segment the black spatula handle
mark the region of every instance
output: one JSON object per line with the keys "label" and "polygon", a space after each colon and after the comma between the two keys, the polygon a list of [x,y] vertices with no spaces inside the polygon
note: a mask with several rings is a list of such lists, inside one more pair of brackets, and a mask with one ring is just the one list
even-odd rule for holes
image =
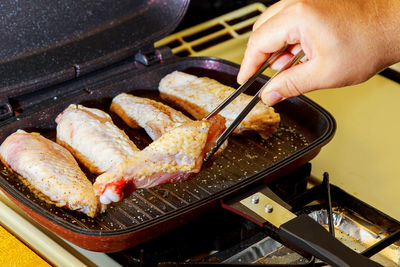
{"label": "black spatula handle", "polygon": [[335,238],[319,224],[307,215],[301,215],[281,225],[279,229],[279,236],[286,242],[301,251],[309,253],[329,264],[333,266],[361,266],[365,267],[374,266],[382,266],[368,258],[351,250]]}

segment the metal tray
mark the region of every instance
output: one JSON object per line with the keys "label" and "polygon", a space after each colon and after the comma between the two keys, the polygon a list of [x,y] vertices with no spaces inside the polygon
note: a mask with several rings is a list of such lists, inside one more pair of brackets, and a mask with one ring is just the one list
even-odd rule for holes
{"label": "metal tray", "polygon": [[[1,190],[30,216],[51,231],[85,249],[104,252],[118,251],[134,246],[181,225],[198,216],[202,216],[208,209],[218,207],[220,199],[262,182],[269,183],[309,161],[317,155],[321,148],[333,137],[336,127],[335,121],[329,113],[306,97],[302,96],[288,99],[276,105],[276,110],[281,114],[281,123],[277,132],[268,140],[263,140],[257,136],[233,137],[229,139],[229,146],[211,168],[202,170],[193,180],[184,183],[159,186],[146,190],[137,190],[129,198],[110,206],[106,212],[93,219],[69,210],[53,207],[38,199],[8,171],[3,168],[1,172],[0,184]],[[206,76],[235,87],[238,65],[215,58],[184,58],[172,57],[160,64],[138,69],[135,62],[127,63],[116,68],[99,72],[73,82],[63,84],[51,90],[52,94],[44,91],[40,103],[33,103],[34,96],[19,99],[21,104],[32,103],[28,109],[19,111],[20,115],[0,124],[0,142],[18,129],[38,132],[51,139],[55,139],[55,117],[71,103],[77,103],[109,112],[109,106],[113,97],[122,92],[126,92],[158,99],[157,87],[161,78],[175,69],[200,76]],[[117,117],[111,114],[115,123],[124,130],[139,148],[144,148],[151,141],[142,130],[133,130],[128,127]],[[261,77],[250,89],[249,93],[254,93],[268,77]],[[94,179],[93,175],[87,174],[90,179]]]}

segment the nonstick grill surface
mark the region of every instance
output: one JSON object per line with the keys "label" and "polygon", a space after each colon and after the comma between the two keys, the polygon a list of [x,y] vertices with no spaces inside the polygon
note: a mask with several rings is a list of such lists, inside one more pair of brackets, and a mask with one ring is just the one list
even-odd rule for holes
{"label": "nonstick grill surface", "polygon": [[[54,207],[37,198],[12,174],[2,165],[0,184],[3,190],[32,216],[37,220],[50,222],[45,226],[67,239],[71,233],[80,236],[100,238],[106,237],[117,238],[122,235],[134,238],[134,233],[151,226],[166,222],[172,218],[218,199],[250,184],[259,181],[299,160],[307,161],[316,155],[322,145],[329,141],[335,130],[334,120],[327,112],[306,98],[302,97],[287,100],[275,107],[281,116],[281,123],[276,133],[269,140],[264,140],[257,136],[235,136],[230,138],[228,147],[214,163],[212,167],[204,169],[194,179],[186,182],[159,186],[149,189],[137,189],[129,198],[109,206],[106,212],[93,219],[73,211]],[[55,116],[72,103],[82,104],[88,107],[99,108],[109,113],[116,125],[123,129],[137,146],[142,149],[152,141],[143,130],[132,130],[120,119],[109,111],[109,106],[113,97],[122,92],[126,92],[159,100],[157,86],[160,79],[167,74],[175,70],[180,70],[200,76],[206,76],[216,79],[225,84],[236,86],[234,80],[238,69],[236,65],[219,60],[207,58],[193,58],[184,60],[180,59],[139,70],[126,66],[106,79],[107,73],[99,74],[77,83],[73,89],[67,89],[70,97],[53,98],[43,103],[52,103],[23,111],[19,120],[14,119],[3,126],[0,135],[0,143],[10,134],[18,129],[37,132],[55,141]],[[130,242],[119,247],[107,246],[103,248],[82,244],[75,237],[69,240],[86,248],[99,251],[109,251],[121,249],[142,241]],[[96,178],[86,171],[92,181]],[[256,90],[257,84],[252,90]]]}

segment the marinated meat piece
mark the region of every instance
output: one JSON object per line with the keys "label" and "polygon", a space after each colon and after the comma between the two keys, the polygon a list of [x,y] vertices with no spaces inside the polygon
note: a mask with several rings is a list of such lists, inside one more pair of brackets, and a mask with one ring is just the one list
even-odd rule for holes
{"label": "marinated meat piece", "polygon": [[[159,84],[159,90],[163,99],[175,103],[188,112],[197,119],[202,119],[216,107],[226,98],[234,92],[233,88],[222,84],[215,80],[206,77],[200,78],[196,76],[177,71],[176,70],[162,79]],[[264,138],[268,138],[276,131],[280,121],[280,115],[275,113],[273,108],[259,102],[235,130],[233,134],[241,134],[254,131]],[[248,95],[241,94],[218,114],[225,117],[227,127],[236,118],[241,111],[250,101],[252,97]]]}
{"label": "marinated meat piece", "polygon": [[170,131],[166,133],[143,150],[139,152],[117,167],[97,177],[94,187],[96,194],[100,196],[101,203],[106,204],[119,201],[124,198],[128,197],[135,188],[149,188],[160,184],[181,182],[191,178],[200,171],[205,156],[215,144],[216,140],[225,128],[225,120],[220,116],[216,116],[207,121],[205,120],[188,122],[174,128]]}
{"label": "marinated meat piece", "polygon": [[110,109],[112,111],[119,115],[130,127],[135,129],[144,128],[148,135],[154,140],[158,139],[162,135],[183,122],[188,122],[192,120],[180,112],[168,106],[156,101],[146,98],[139,97],[124,93],[121,93],[113,99]]}
{"label": "marinated meat piece", "polygon": [[91,217],[95,216],[99,210],[100,204],[95,194],[91,183],[79,167],[77,162],[68,150],[56,143],[36,133],[27,133],[23,130],[19,130],[8,137],[7,137],[0,147],[0,156],[2,162],[9,168],[18,175],[22,182],[28,186],[39,198],[49,203],[57,206],[79,211],[84,213]]}
{"label": "marinated meat piece", "polygon": [[84,107],[84,106],[73,104],[56,117],[57,127],[57,142],[65,147],[86,167],[93,173],[100,174],[107,171],[120,164],[139,151],[139,150],[124,132],[114,125],[110,116],[106,113],[98,109]]}

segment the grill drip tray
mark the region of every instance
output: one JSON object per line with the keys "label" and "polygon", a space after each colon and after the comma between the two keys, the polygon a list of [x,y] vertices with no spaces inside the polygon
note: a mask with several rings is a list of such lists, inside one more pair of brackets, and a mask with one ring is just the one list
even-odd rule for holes
{"label": "grill drip tray", "polygon": [[[224,210],[213,211],[199,219],[176,230],[144,244],[121,252],[108,254],[115,260],[124,265],[151,266],[177,266],[178,263],[193,266],[209,263],[216,264],[221,262],[225,265],[234,264],[255,264],[272,265],[276,264],[317,266],[322,264],[317,260],[311,263],[305,258],[276,241],[260,227],[236,215]],[[384,266],[398,266],[400,262],[400,242],[394,242],[400,239],[400,223],[357,199],[335,186],[330,186],[333,209],[332,215],[335,232],[335,237],[354,250],[365,255],[376,254],[370,258]],[[270,186],[277,194],[291,205],[298,214],[305,213],[329,229],[329,215],[327,208],[326,185],[322,184],[307,190],[311,164],[307,164]],[[386,244],[382,240],[388,237],[394,240]],[[383,244],[384,250],[373,246],[378,243]]]}

